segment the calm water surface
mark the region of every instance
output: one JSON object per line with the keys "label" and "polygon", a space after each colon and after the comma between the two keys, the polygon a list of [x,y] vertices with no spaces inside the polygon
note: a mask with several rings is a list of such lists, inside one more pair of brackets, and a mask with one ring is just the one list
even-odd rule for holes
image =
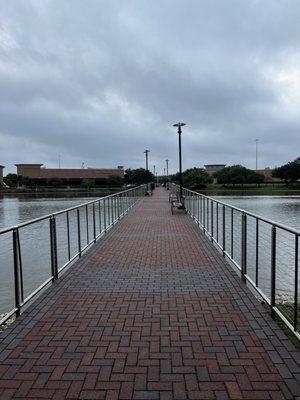
{"label": "calm water surface", "polygon": [[8,227],[45,215],[78,205],[94,199],[96,197],[84,197],[78,196],[66,197],[38,195],[32,196],[25,195],[19,196],[0,196],[0,228]]}
{"label": "calm water surface", "polygon": [[229,204],[268,218],[276,222],[284,224],[300,230],[300,196],[230,196],[213,196],[217,199]]}

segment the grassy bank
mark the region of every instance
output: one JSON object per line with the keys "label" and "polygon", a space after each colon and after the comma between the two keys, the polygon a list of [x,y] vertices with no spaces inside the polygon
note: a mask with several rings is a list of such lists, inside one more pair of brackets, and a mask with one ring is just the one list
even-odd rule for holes
{"label": "grassy bank", "polygon": [[289,185],[281,184],[254,184],[234,185],[230,185],[210,184],[206,188],[198,191],[206,195],[272,195],[276,196],[285,195],[300,195],[300,184]]}

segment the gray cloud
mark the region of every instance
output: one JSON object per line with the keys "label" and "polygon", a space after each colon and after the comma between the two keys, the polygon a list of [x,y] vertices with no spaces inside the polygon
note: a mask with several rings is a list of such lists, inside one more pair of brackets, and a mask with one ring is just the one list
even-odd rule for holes
{"label": "gray cloud", "polygon": [[298,156],[300,123],[298,112],[300,104],[300,24],[300,3],[289,0],[226,0],[198,0],[122,1],[36,0],[11,0],[0,5],[0,116],[1,162],[11,171],[15,162],[43,162],[49,166],[57,166],[58,154],[62,157],[64,166],[79,167],[83,161],[90,166],[115,166],[120,164],[134,168],[144,164],[143,149],[150,148],[150,165],[154,164],[162,171],[165,159],[169,157],[172,170],[177,168],[177,136],[172,124],[181,118],[188,124],[183,134],[184,168],[216,162],[241,163],[249,167],[255,167],[255,138],[260,138],[260,166],[275,166]]}

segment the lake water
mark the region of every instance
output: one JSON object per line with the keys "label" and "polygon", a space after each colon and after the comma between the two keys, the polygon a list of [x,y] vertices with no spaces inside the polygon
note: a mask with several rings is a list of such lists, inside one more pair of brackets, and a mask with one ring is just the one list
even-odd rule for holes
{"label": "lake water", "polygon": [[292,227],[296,229],[300,230],[300,196],[214,196],[216,199],[237,207],[268,218],[278,223],[281,223]]}
{"label": "lake water", "polygon": [[[19,230],[22,252],[22,259],[25,297],[51,276],[51,267],[49,229],[49,219]],[[78,205],[94,199],[93,197],[68,197],[37,195],[32,196],[4,196],[0,198],[0,228],[10,226],[51,213]],[[216,196],[217,199],[245,210],[259,214],[277,222],[300,229],[300,196],[283,196],[279,197],[263,196]],[[14,304],[13,254],[11,233],[0,236],[0,314],[13,308]],[[293,238],[278,231],[277,288],[279,293],[292,293],[294,285],[294,270],[293,259],[294,253]],[[260,268],[259,273],[259,285],[268,296],[270,290],[270,244],[271,232],[270,227],[261,226],[259,253]],[[61,267],[67,260],[66,215],[62,214],[57,220],[58,262]],[[88,208],[88,214],[83,207],[80,214],[81,228],[81,243],[83,247],[92,238],[92,209]],[[248,251],[247,255],[248,273],[253,275],[255,260],[254,221],[249,220]],[[75,254],[78,249],[77,224],[76,212],[70,212],[70,246],[71,254]],[[235,228],[235,240],[234,249],[236,262],[240,263],[240,224],[239,216],[237,214]],[[97,214],[104,220],[103,209],[96,209]],[[230,233],[229,228],[226,232],[226,244],[229,239]],[[97,219],[97,232],[100,228],[100,220]],[[230,225],[230,221],[226,215],[226,226]],[[86,220],[87,214],[89,227],[88,234]]]}
{"label": "lake water", "polygon": [[0,229],[6,227],[12,226],[35,218],[65,209],[93,200],[96,197],[90,197],[74,196],[68,197],[37,195],[32,196],[26,195],[10,196],[12,195],[0,196]]}

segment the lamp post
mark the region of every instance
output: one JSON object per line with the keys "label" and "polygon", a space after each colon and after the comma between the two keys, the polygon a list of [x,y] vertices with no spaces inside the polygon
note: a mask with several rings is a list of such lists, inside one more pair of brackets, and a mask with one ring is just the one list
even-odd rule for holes
{"label": "lamp post", "polygon": [[187,124],[180,122],[177,123],[173,125],[173,126],[178,128],[179,144],[179,174],[180,192],[180,202],[184,203],[183,202],[182,188],[183,185],[182,180],[182,161],[181,142],[181,135],[182,131],[181,128]]}
{"label": "lamp post", "polygon": [[147,193],[149,189],[148,186],[149,181],[148,183],[149,178],[148,173],[148,153],[151,151],[146,149],[144,152],[145,153],[146,161],[146,173],[147,173],[146,177],[147,189]]}
{"label": "lamp post", "polygon": [[169,189],[169,185],[168,170],[168,166],[169,160],[168,159],[164,160],[166,161],[166,172],[167,184],[166,185],[168,191]]}

